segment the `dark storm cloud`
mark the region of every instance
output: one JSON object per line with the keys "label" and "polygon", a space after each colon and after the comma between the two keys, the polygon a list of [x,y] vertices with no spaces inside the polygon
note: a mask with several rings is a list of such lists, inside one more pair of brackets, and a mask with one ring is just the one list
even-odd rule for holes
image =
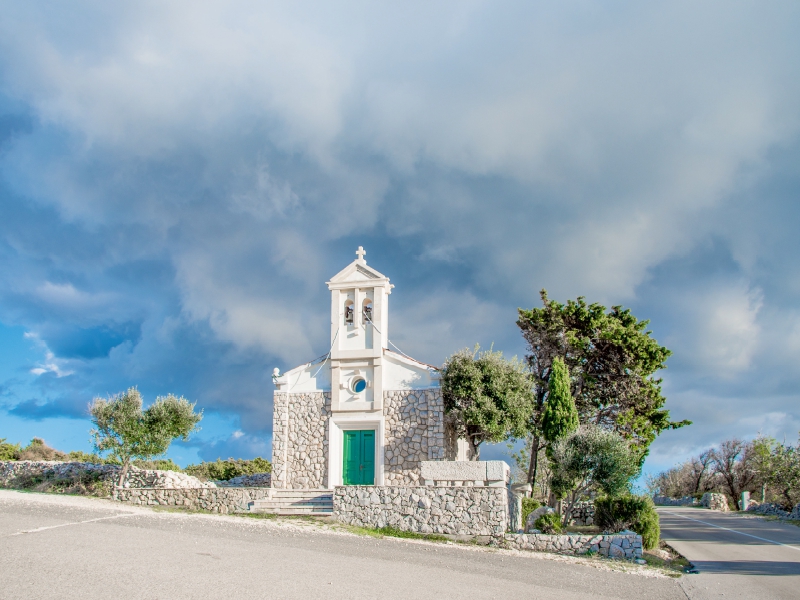
{"label": "dark storm cloud", "polygon": [[[288,368],[324,353],[329,346],[326,280],[352,259],[355,246],[365,245],[369,263],[393,278],[391,338],[404,351],[437,365],[454,350],[478,342],[521,355],[526,350],[514,324],[517,306],[534,307],[543,286],[558,300],[576,296],[631,307],[675,353],[664,376],[675,417],[695,419],[695,426],[668,436],[684,449],[733,433],[743,436],[796,424],[793,365],[800,356],[798,245],[798,162],[800,142],[797,6],[676,3],[666,6],[523,3],[319,7],[311,13],[284,3],[243,3],[227,6],[149,3],[109,11],[89,3],[42,10],[10,3],[0,30],[0,321],[24,326],[41,350],[41,363],[30,367],[40,398],[93,398],[138,384],[148,400],[169,392],[185,395],[203,408],[240,419],[242,436],[210,445],[204,455],[241,451],[270,429],[271,367]],[[25,401],[11,410],[34,419],[62,405]]]}

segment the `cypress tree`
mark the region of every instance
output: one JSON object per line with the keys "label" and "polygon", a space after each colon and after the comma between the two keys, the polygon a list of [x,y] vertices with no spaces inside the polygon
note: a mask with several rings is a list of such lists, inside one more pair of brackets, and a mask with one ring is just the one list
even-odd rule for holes
{"label": "cypress tree", "polygon": [[546,441],[553,442],[565,438],[579,427],[579,418],[575,402],[571,393],[568,367],[560,357],[555,357],[553,361],[548,383],[548,397],[543,410],[542,421],[542,434]]}

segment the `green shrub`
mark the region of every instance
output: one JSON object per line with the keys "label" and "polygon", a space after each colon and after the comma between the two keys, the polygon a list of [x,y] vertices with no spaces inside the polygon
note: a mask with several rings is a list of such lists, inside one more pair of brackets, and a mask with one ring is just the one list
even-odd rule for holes
{"label": "green shrub", "polygon": [[535,521],[534,526],[537,529],[546,534],[558,534],[562,532],[562,527],[561,518],[557,513],[553,512],[554,513],[547,513],[542,515]]}
{"label": "green shrub", "polygon": [[51,472],[42,474],[23,474],[16,477],[11,481],[9,486],[13,489],[20,489],[38,492],[107,497],[110,492],[110,483],[104,479],[102,474],[95,472],[81,472],[58,476]]}
{"label": "green shrub", "polygon": [[258,457],[251,460],[234,459],[230,458],[224,461],[220,459],[213,462],[204,462],[197,465],[190,465],[184,470],[186,473],[204,480],[227,480],[244,475],[252,475],[260,473],[271,473],[272,466],[269,460]]}
{"label": "green shrub", "polygon": [[182,468],[170,459],[156,459],[154,460],[138,460],[132,461],[133,465],[141,469],[152,470],[159,470],[168,471],[183,472]]}
{"label": "green shrub", "polygon": [[7,443],[5,438],[0,438],[0,460],[5,461],[10,461],[19,460],[19,454],[21,450],[20,444],[15,444]]}
{"label": "green shrub", "polygon": [[70,451],[67,455],[66,460],[74,462],[81,462],[95,464],[119,464],[111,459],[106,459],[94,453],[88,453],[81,451]]}
{"label": "green shrub", "polygon": [[643,496],[624,496],[617,498],[603,498],[595,500],[595,511],[594,522],[600,529],[615,532],[629,529],[634,531],[642,536],[643,545],[645,549],[652,549],[657,547],[660,539],[660,531],[659,518],[651,499]]}
{"label": "green shrub", "polygon": [[602,530],[616,532],[631,528],[633,523],[637,522],[648,507],[647,498],[632,495],[613,498],[601,498],[594,501],[595,508],[594,523]]}
{"label": "green shrub", "polygon": [[540,502],[532,498],[522,498],[522,523],[524,527],[527,522],[527,519],[531,512],[532,512],[541,506]]}
{"label": "green shrub", "polygon": [[651,503],[646,510],[642,513],[637,521],[631,525],[631,529],[642,536],[642,542],[644,549],[654,549],[659,546],[660,536],[660,529],[659,516],[654,507]]}

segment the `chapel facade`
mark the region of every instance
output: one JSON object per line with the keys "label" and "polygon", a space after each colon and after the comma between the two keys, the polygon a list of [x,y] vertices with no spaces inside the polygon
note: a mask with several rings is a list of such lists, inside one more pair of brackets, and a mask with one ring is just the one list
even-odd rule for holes
{"label": "chapel facade", "polygon": [[389,348],[389,296],[393,288],[388,277],[367,265],[363,248],[359,246],[356,259],[327,282],[331,295],[331,350],[325,357],[280,374],[277,368],[274,373],[273,456],[272,487],[287,489],[329,489],[341,485],[419,485],[421,461],[457,460],[466,447],[457,440],[446,422],[437,368],[415,360]]}

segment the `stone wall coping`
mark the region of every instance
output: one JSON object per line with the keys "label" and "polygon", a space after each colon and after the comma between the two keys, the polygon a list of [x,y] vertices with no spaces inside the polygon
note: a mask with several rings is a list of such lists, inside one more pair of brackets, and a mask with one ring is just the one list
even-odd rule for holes
{"label": "stone wall coping", "polygon": [[421,478],[429,485],[435,485],[436,481],[457,482],[479,482],[491,485],[506,485],[510,480],[510,468],[506,462],[502,461],[421,461]]}

